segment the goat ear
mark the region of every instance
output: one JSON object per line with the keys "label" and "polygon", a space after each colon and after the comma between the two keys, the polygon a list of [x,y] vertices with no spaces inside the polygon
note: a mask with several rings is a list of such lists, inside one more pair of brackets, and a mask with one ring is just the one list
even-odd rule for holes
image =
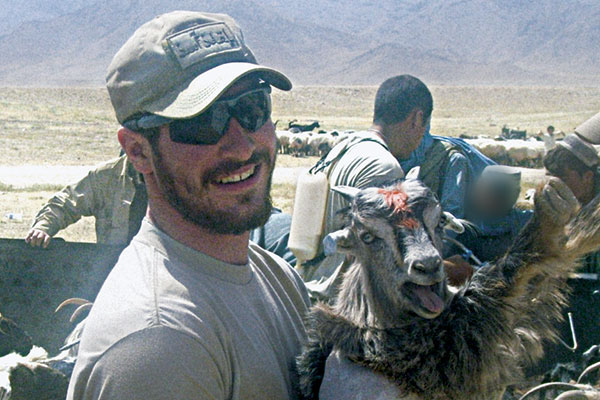
{"label": "goat ear", "polygon": [[465,231],[465,227],[461,220],[455,217],[451,213],[443,211],[443,226],[444,230],[449,230],[461,234]]}
{"label": "goat ear", "polygon": [[331,190],[339,194],[346,200],[351,203],[352,203],[356,196],[360,191],[360,189],[354,187],[348,186],[335,186],[331,188]]}
{"label": "goat ear", "polygon": [[352,247],[353,241],[352,233],[348,228],[336,231],[329,234],[323,239],[324,255],[329,256],[339,252],[343,252],[348,249]]}
{"label": "goat ear", "polygon": [[417,167],[413,167],[413,168],[409,170],[405,177],[405,180],[410,180],[410,179],[414,180],[418,179],[420,171],[420,167],[418,165]]}

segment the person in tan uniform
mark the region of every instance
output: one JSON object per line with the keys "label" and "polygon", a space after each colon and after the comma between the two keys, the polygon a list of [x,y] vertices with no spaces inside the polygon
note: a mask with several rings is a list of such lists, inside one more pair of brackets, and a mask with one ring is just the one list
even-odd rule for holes
{"label": "person in tan uniform", "polygon": [[81,338],[78,356],[66,399],[212,399],[297,399],[297,375],[292,367],[305,338],[303,319],[309,304],[308,294],[300,277],[284,260],[248,241],[251,230],[264,224],[271,214],[270,187],[276,154],[275,128],[271,120],[271,87],[290,91],[292,82],[278,71],[259,65],[248,47],[236,22],[227,15],[177,11],[160,16],[141,26],[118,51],[108,69],[107,88],[120,125],[118,139],[135,169],[144,175],[148,196],[148,211],[138,234],[134,237],[104,283],[91,310]]}
{"label": "person in tan uniform", "polygon": [[138,231],[147,206],[147,195],[142,176],[136,171],[128,160],[126,154],[101,165],[87,174],[83,179],[66,187],[52,197],[39,211],[25,240],[32,246],[40,246],[47,248],[53,236],[70,225],[76,222],[83,216],[95,216],[96,243],[123,246],[129,243],[131,239]]}

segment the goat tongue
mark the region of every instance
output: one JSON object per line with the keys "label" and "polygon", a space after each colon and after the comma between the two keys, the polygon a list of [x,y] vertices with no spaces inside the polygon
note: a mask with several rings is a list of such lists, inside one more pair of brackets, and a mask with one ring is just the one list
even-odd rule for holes
{"label": "goat tongue", "polygon": [[422,306],[423,306],[428,310],[433,313],[439,313],[442,311],[444,304],[440,296],[436,294],[433,290],[434,286],[425,286],[415,285],[413,290],[414,292],[421,302]]}

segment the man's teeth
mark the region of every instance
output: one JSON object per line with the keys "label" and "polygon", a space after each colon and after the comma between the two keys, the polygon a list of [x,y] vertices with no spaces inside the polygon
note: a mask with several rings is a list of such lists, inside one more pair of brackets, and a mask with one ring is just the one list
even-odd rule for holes
{"label": "man's teeth", "polygon": [[253,175],[256,167],[252,167],[251,169],[244,173],[237,175],[230,176],[219,180],[217,182],[221,184],[236,183],[247,179]]}

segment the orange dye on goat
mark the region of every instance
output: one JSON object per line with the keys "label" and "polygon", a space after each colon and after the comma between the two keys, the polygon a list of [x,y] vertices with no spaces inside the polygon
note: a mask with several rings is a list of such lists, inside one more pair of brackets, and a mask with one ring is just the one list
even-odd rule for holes
{"label": "orange dye on goat", "polygon": [[383,189],[379,189],[378,193],[384,196],[384,200],[389,207],[393,209],[394,214],[399,214],[408,211],[407,201],[408,195],[399,186],[395,189],[391,190]]}
{"label": "orange dye on goat", "polygon": [[[400,185],[396,188],[391,190],[385,189],[379,189],[378,193],[384,196],[384,199],[388,207],[392,208],[394,214],[402,217],[404,214],[410,212],[410,208],[408,207],[407,202],[408,196],[404,190],[403,191]],[[410,229],[414,229],[419,226],[419,222],[415,218],[403,217],[399,224],[400,225]]]}

